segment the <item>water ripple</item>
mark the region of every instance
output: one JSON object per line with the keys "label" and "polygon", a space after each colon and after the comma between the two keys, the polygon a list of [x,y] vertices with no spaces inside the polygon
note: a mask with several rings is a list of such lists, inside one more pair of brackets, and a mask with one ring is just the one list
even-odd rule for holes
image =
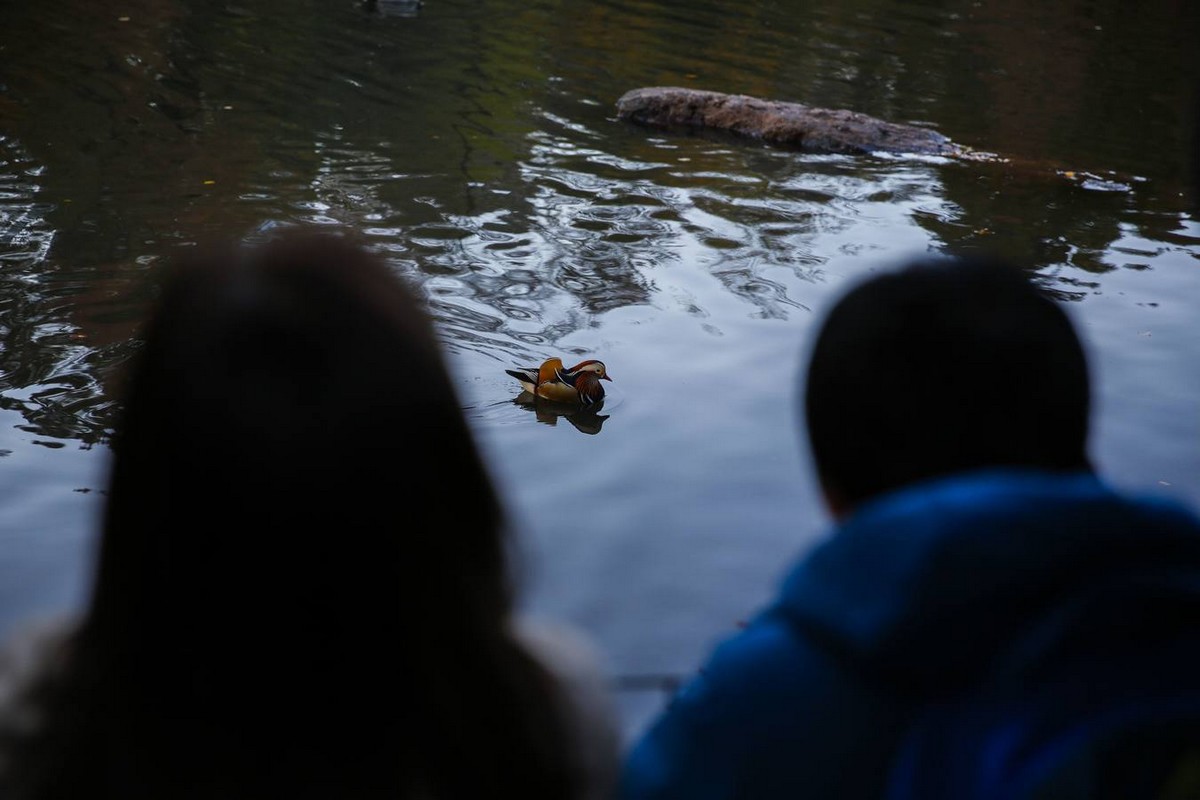
{"label": "water ripple", "polygon": [[37,199],[41,191],[40,183],[44,168],[35,162],[17,140],[0,135],[0,260],[21,272],[21,267],[37,263],[44,259],[54,239],[54,231],[45,219],[50,207]]}

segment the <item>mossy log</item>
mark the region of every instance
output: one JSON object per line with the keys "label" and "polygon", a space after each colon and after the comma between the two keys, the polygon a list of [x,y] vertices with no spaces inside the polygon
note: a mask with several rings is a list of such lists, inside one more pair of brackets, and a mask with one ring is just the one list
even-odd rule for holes
{"label": "mossy log", "polygon": [[798,103],[768,100],[748,96],[676,87],[643,87],[626,92],[617,102],[618,118],[646,126],[667,129],[716,130],[778,146],[788,147],[811,153],[852,154],[889,153],[960,157],[972,151],[933,130],[918,126],[888,122],[859,112],[814,107]]}
{"label": "mossy log", "polygon": [[681,87],[645,87],[628,91],[616,101],[618,119],[661,130],[697,132],[712,131],[809,153],[861,155],[880,154],[904,154],[945,157],[995,166],[1032,177],[1062,179],[1091,191],[1128,192],[1143,179],[1110,171],[1099,173],[1066,168],[1048,161],[1013,158],[962,146],[934,130],[916,125],[893,123],[858,112]]}

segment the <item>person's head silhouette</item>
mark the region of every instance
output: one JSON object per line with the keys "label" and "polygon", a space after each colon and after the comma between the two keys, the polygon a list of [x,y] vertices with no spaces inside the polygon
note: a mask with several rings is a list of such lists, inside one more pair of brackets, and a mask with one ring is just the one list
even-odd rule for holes
{"label": "person's head silhouette", "polygon": [[919,258],[860,282],[839,299],[822,323],[805,375],[806,428],[816,469],[831,510],[839,514],[879,494],[925,478],[990,466],[1025,466],[1059,470],[1088,468],[1089,377],[1083,350],[1067,314],[1018,268],[980,256],[932,257]]}
{"label": "person's head silhouette", "polygon": [[166,279],[130,376],[118,426],[94,589],[57,684],[47,688],[45,732],[21,754],[31,797],[481,797],[507,790],[527,798],[567,798],[573,782],[554,682],[508,632],[511,600],[503,509],[464,418],[430,319],[415,292],[368,250],[334,234],[286,233],[261,246],[206,249],[185,260]]}

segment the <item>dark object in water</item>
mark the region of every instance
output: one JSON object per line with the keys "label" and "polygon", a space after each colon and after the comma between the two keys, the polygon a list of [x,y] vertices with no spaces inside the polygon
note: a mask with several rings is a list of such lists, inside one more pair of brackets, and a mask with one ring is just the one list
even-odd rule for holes
{"label": "dark object in water", "polygon": [[364,8],[371,13],[378,13],[385,16],[416,16],[420,10],[423,4],[422,0],[364,0]]}
{"label": "dark object in water", "polygon": [[[1130,192],[1134,184],[1144,179],[1107,170],[1102,173],[1070,169],[1051,162],[1008,157],[958,144],[936,131],[920,126],[888,122],[862,113],[683,87],[642,87],[623,94],[616,103],[618,119],[665,130],[696,132],[712,131],[809,153],[863,155],[879,153],[946,157],[981,164],[992,164],[1030,176],[1042,176],[1064,180],[1091,191]],[[1197,181],[1200,181],[1200,123],[1197,127]],[[1200,182],[1196,188],[1200,198]]]}
{"label": "dark object in water", "polygon": [[676,87],[643,87],[626,92],[617,102],[617,112],[620,119],[652,127],[722,130],[738,136],[756,139],[772,145],[795,148],[807,152],[863,155],[878,152],[962,157],[971,152],[938,132],[917,126],[887,122],[859,112],[812,107],[797,103],[767,100],[748,96]]}

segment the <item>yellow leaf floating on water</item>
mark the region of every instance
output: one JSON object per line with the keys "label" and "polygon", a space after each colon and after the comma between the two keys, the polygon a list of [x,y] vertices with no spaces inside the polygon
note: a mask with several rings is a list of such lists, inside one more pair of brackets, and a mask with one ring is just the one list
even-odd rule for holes
{"label": "yellow leaf floating on water", "polygon": [[217,182],[214,180],[208,179],[210,180],[204,180],[203,183],[205,185],[213,185]]}

